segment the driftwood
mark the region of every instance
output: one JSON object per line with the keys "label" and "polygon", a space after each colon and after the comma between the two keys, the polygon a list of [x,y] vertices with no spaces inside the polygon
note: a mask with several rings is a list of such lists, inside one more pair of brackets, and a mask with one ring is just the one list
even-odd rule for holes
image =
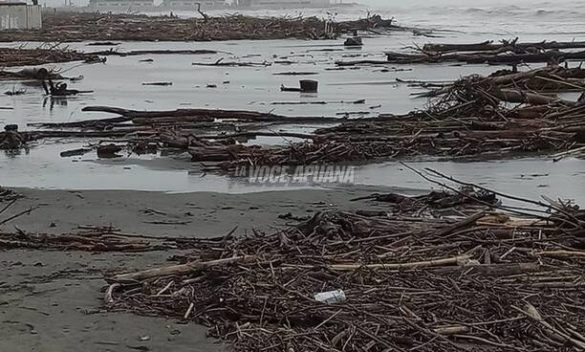
{"label": "driftwood", "polygon": [[[462,79],[450,85],[443,85],[431,91],[434,100],[426,111],[414,112],[401,116],[383,116],[344,121],[341,125],[319,129],[314,133],[320,137],[308,142],[276,147],[241,147],[215,146],[211,148],[199,146],[190,150],[194,161],[224,161],[216,166],[227,172],[243,165],[302,165],[327,162],[331,163],[408,157],[426,155],[456,158],[475,156],[492,157],[510,155],[575,151],[575,156],[585,144],[585,125],[582,120],[585,109],[580,102],[562,100],[548,92],[571,90],[582,80],[585,70],[551,67],[521,73],[515,72],[498,72],[488,77],[473,76]],[[523,104],[517,107],[505,106],[504,102]]]}
{"label": "driftwood", "polygon": [[195,62],[191,64],[194,66],[202,66],[223,67],[264,67],[271,66],[271,63],[267,62],[225,62],[221,61],[224,59],[220,59],[215,62],[211,63]]}
{"label": "driftwood", "polygon": [[124,52],[111,49],[111,50],[102,51],[94,52],[91,54],[102,56],[116,56],[125,57],[129,56],[150,55],[203,55],[216,54],[219,52],[212,50],[150,50],[142,50],[128,51]]}
{"label": "driftwood", "polygon": [[[211,244],[221,242],[222,238],[210,239],[187,238],[159,236],[152,236],[124,233],[112,227],[83,227],[82,231],[75,233],[49,234],[43,233],[29,233],[21,231],[14,233],[0,232],[0,249],[13,249],[22,248],[42,250],[56,250],[100,252],[144,252],[177,249],[185,249],[196,248],[203,243]],[[22,197],[16,193],[5,196],[7,200],[15,201]],[[0,220],[0,224],[7,223],[9,219]],[[0,198],[2,193],[7,191],[0,188]],[[32,210],[25,210],[25,214]]]}
{"label": "driftwood", "polygon": [[53,80],[57,80],[66,79],[66,78],[54,72],[51,72],[43,68],[39,69],[35,68],[29,68],[14,72],[10,71],[0,71],[0,80],[41,80],[49,78]]}
{"label": "driftwood", "polygon": [[[585,260],[579,239],[567,232],[564,226],[583,232],[585,213],[572,207],[560,209],[578,221],[572,226],[558,221],[563,215],[554,211],[542,219],[512,219],[508,213],[481,213],[467,218],[419,219],[382,215],[366,217],[352,213],[320,212],[309,220],[270,234],[255,232],[244,237],[227,235],[221,242],[200,244],[181,264],[135,273],[115,275],[106,278],[110,284],[104,299],[108,309],[130,311],[137,314],[165,316],[208,325],[210,335],[229,341],[236,351],[312,351],[319,350],[372,351],[460,351],[472,347],[481,351],[504,350],[526,351],[537,350],[557,350],[565,344],[579,349],[585,345],[583,325],[584,313],[581,308],[583,282],[580,268]],[[337,300],[320,302],[316,293],[331,292]]]}
{"label": "driftwood", "polygon": [[[573,52],[563,52],[555,50],[551,50],[540,53],[496,53],[492,54],[480,53],[458,53],[438,54],[432,53],[412,54],[408,54],[393,52],[386,52],[387,58],[387,63],[394,64],[438,63],[456,63],[461,62],[469,64],[510,64],[533,63],[547,63],[552,62],[556,63],[574,60],[581,60],[585,59],[585,51]],[[344,65],[341,61],[338,65]]]}
{"label": "driftwood", "polygon": [[334,63],[338,66],[342,67],[353,66],[365,65],[382,66],[387,65],[390,63],[388,61],[378,60],[358,60],[354,61],[337,61]]}
{"label": "driftwood", "polygon": [[528,43],[519,43],[517,38],[512,41],[503,41],[497,44],[492,41],[487,41],[482,43],[470,44],[425,44],[423,47],[423,51],[428,52],[467,52],[490,51],[497,51],[508,50],[512,48],[523,50],[529,50],[533,49],[540,50],[563,49],[585,49],[585,42],[565,42],[547,41]]}
{"label": "driftwood", "polygon": [[[162,148],[178,148],[190,153],[194,162],[214,162],[205,169],[231,173],[242,166],[298,165],[357,162],[426,156],[449,158],[464,158],[477,157],[488,158],[551,154],[556,159],[571,155],[581,156],[585,143],[585,101],[581,98],[574,102],[559,98],[555,93],[585,89],[585,69],[552,66],[521,72],[514,70],[499,70],[488,76],[472,75],[451,83],[403,82],[427,90],[417,95],[433,98],[426,109],[399,116],[383,114],[372,118],[292,117],[252,111],[197,109],[183,109],[164,111],[140,111],[104,106],[85,107],[83,111],[115,114],[119,117],[60,123],[42,123],[34,126],[58,129],[44,134],[37,130],[23,135],[25,141],[44,137],[81,134],[86,132],[60,130],[65,128],[89,130],[86,135],[125,137],[127,150],[139,153],[151,153]],[[332,126],[318,129],[312,133],[266,132],[267,125],[290,124],[328,123]],[[302,138],[304,142],[288,141],[276,146],[258,146],[242,143],[261,136],[284,138]],[[359,100],[351,103],[363,103]]]}
{"label": "driftwood", "polygon": [[190,263],[147,270],[134,273],[117,275],[108,280],[115,282],[127,282],[138,281],[161,277],[179,275],[185,275],[206,269],[213,268],[214,266],[218,266],[236,263],[240,263],[253,262],[257,260],[257,256],[242,256],[238,257],[226,258],[205,262],[194,262]]}
{"label": "driftwood", "polygon": [[[517,65],[523,63],[558,63],[566,61],[585,60],[585,51],[577,51],[573,49],[585,49],[585,42],[557,42],[519,43],[517,38],[512,41],[503,41],[499,44],[488,42],[473,44],[428,44],[421,47],[414,47],[412,52],[386,52],[387,58],[387,63],[396,64],[453,63],[482,64],[504,64]],[[361,62],[339,62],[338,66],[346,66],[370,64],[366,61]]]}
{"label": "driftwood", "polygon": [[330,39],[349,31],[358,30],[403,30],[394,24],[392,19],[386,20],[378,16],[371,16],[366,19],[338,23],[314,17],[302,18],[274,17],[270,18],[235,15],[216,17],[180,19],[174,17],[121,14],[78,13],[70,12],[60,12],[43,15],[43,30],[3,32],[0,41],[20,41],[65,42],[91,40],[102,40],[105,32],[109,41],[199,41],[253,39],[285,39],[289,38],[310,39]]}
{"label": "driftwood", "polygon": [[22,49],[0,48],[0,67],[21,66],[29,66],[40,65],[50,63],[56,63],[76,61],[96,62],[101,60],[97,55],[78,52],[70,50],[65,50],[53,48],[49,49]]}
{"label": "driftwood", "polygon": [[[410,82],[428,90],[418,95],[433,97],[427,109],[399,116],[383,115],[373,118],[345,119],[322,117],[290,117],[258,112],[199,109],[183,109],[167,111],[139,111],[110,107],[86,107],[83,111],[112,113],[120,116],[115,118],[61,123],[45,123],[36,126],[52,128],[79,128],[93,130],[96,135],[119,136],[134,132],[128,143],[128,149],[137,152],[159,148],[179,148],[189,152],[195,162],[214,162],[207,169],[231,173],[241,166],[302,165],[325,163],[340,163],[427,156],[448,158],[493,157],[552,154],[557,159],[569,155],[581,155],[585,145],[585,105],[582,100],[570,101],[561,99],[553,93],[574,90],[585,85],[585,69],[550,66],[545,68],[521,72],[502,70],[485,77],[473,75],[452,83],[430,84]],[[330,127],[321,128],[310,134],[258,132],[269,125],[288,123],[331,123]],[[287,138],[302,138],[305,142],[287,142],[281,145],[259,146],[240,144],[260,136]],[[70,132],[48,131],[46,135],[65,135]],[[36,134],[26,134],[26,139],[32,139]],[[225,134],[217,133],[223,128]]]}
{"label": "driftwood", "polygon": [[320,117],[290,117],[260,112],[236,110],[192,109],[181,109],[169,111],[145,111],[129,110],[121,108],[101,106],[91,106],[83,108],[84,112],[102,112],[120,115],[121,117],[60,123],[42,123],[32,124],[32,126],[42,127],[63,128],[101,128],[118,124],[130,122],[136,125],[169,124],[184,122],[211,122],[217,120],[259,122],[290,123],[323,123],[340,121],[336,118]]}

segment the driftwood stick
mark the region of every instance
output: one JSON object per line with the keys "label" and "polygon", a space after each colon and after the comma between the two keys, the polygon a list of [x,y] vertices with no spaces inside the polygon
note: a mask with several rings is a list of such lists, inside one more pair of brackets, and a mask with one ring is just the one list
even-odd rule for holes
{"label": "driftwood stick", "polygon": [[0,225],[3,225],[15,219],[24,215],[29,214],[33,211],[39,208],[37,207],[32,207],[28,209],[18,213],[8,218],[1,221],[0,220]]}
{"label": "driftwood stick", "polygon": [[[425,261],[406,263],[371,264],[366,265],[362,264],[335,264],[324,266],[328,269],[336,271],[352,271],[362,269],[366,269],[375,270],[379,269],[384,270],[398,270],[413,269],[433,267],[464,264],[472,258],[470,255],[463,255],[455,257]],[[296,269],[306,269],[317,268],[317,266],[305,265],[284,265],[284,267]]]}
{"label": "driftwood stick", "polygon": [[485,211],[482,211],[467,218],[451,226],[444,230],[439,233],[439,237],[442,237],[450,234],[454,232],[455,231],[473,224],[482,218],[485,217],[486,213]]}
{"label": "driftwood stick", "polygon": [[585,252],[583,251],[579,251],[559,250],[555,250],[551,251],[546,251],[536,252],[535,255],[538,256],[546,257],[561,258],[585,258]]}
{"label": "driftwood stick", "polygon": [[581,350],[585,350],[585,341],[581,341],[574,338],[564,333],[547,322],[544,319],[535,307],[531,304],[527,303],[524,310],[513,306],[512,308],[516,310],[530,318],[534,321],[545,327],[550,335],[559,339],[570,343]]}
{"label": "driftwood stick", "polygon": [[15,199],[10,202],[4,207],[0,210],[0,214],[4,213],[7,210],[13,205],[16,203],[17,199]]}
{"label": "driftwood stick", "polygon": [[164,267],[146,270],[133,273],[115,275],[107,280],[111,282],[131,282],[160,277],[178,275],[184,275],[214,266],[218,266],[241,262],[251,262],[256,260],[257,256],[239,256],[236,257],[221,259],[205,262],[192,262],[185,264]]}
{"label": "driftwood stick", "polygon": [[115,303],[115,301],[113,298],[113,294],[120,286],[121,288],[121,284],[117,283],[116,283],[109,285],[108,288],[105,293],[104,300],[106,304],[107,305],[111,305]]}

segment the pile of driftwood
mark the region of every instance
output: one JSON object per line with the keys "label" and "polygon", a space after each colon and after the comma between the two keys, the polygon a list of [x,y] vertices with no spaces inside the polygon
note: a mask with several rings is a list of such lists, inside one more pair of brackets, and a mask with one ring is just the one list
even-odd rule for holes
{"label": "pile of driftwood", "polygon": [[443,190],[439,191],[432,191],[426,194],[411,196],[395,193],[380,194],[376,193],[369,195],[352,199],[352,201],[360,201],[367,200],[372,202],[388,204],[389,210],[383,212],[377,211],[356,211],[358,215],[372,216],[376,215],[380,216],[387,215],[438,218],[449,216],[456,214],[460,216],[476,214],[488,207],[502,205],[495,193],[483,189],[477,190],[472,186],[465,186],[458,190],[452,191]]}
{"label": "pile of driftwood", "polygon": [[[29,66],[40,65],[50,63],[56,63],[76,61],[94,62],[101,61],[97,55],[78,52],[73,50],[69,50],[54,48],[23,49],[5,48],[0,48],[0,67],[23,66]],[[4,75],[0,73],[0,78]]]}
{"label": "pile of driftwood", "polygon": [[45,15],[43,21],[43,30],[30,31],[3,32],[2,41],[34,41],[61,42],[91,40],[128,40],[151,41],[198,41],[252,39],[284,39],[288,38],[311,39],[329,39],[346,32],[354,30],[393,30],[401,28],[394,25],[392,20],[386,20],[378,16],[372,16],[366,19],[336,23],[314,17],[305,18],[301,17],[264,18],[235,15],[216,17],[205,16],[204,18],[179,19],[174,17],[157,17],[141,15],[119,14],[73,13],[66,12]]}
{"label": "pile of driftwood", "polygon": [[502,40],[500,44],[495,44],[491,41],[477,44],[428,44],[420,48],[415,48],[416,53],[409,54],[393,52],[387,52],[388,62],[395,64],[434,63],[448,63],[489,64],[499,65],[504,64],[539,63],[558,63],[566,61],[585,59],[585,52],[574,49],[585,49],[585,42],[549,42],[545,41],[537,43],[519,43],[517,38],[511,41]]}
{"label": "pile of driftwood", "polygon": [[10,189],[5,188],[1,186],[0,187],[0,203],[5,202],[13,201],[22,198],[22,195]]}
{"label": "pile of driftwood", "polygon": [[14,249],[18,248],[27,249],[65,250],[72,251],[107,252],[140,252],[155,251],[177,249],[185,249],[197,247],[201,242],[208,243],[208,241],[199,239],[140,235],[123,233],[118,230],[113,228],[93,227],[88,227],[77,233],[54,234],[36,233],[28,233],[20,230],[17,232],[4,232],[0,231],[0,249]]}
{"label": "pile of driftwood", "polygon": [[552,93],[577,90],[584,86],[585,70],[578,68],[569,69],[555,66],[524,72],[512,72],[500,71],[488,77],[474,76],[464,78],[450,85],[441,87],[424,94],[435,97],[427,109],[400,116],[389,115],[368,119],[347,120],[337,126],[319,129],[312,135],[305,137],[306,142],[290,144],[278,147],[262,148],[255,146],[197,146],[190,149],[195,161],[224,161],[219,166],[225,170],[232,170],[235,166],[248,165],[300,164],[332,162],[362,161],[383,158],[409,158],[423,156],[457,158],[552,154],[557,157],[582,154],[585,150],[585,106],[582,101],[568,101],[559,98]]}
{"label": "pile of driftwood", "polygon": [[225,236],[208,243],[201,243],[181,264],[106,277],[110,284],[105,294],[106,306],[112,309],[133,311],[138,314],[171,317],[208,325],[210,335],[227,340],[239,351],[526,351],[585,350],[585,319],[583,286],[585,213],[572,206],[554,202],[547,208],[552,214],[530,218],[515,218],[511,213],[485,210],[469,216],[434,219],[381,214],[362,215],[342,212],[318,213],[308,221],[271,234],[255,233],[244,237]]}
{"label": "pile of driftwood", "polygon": [[492,155],[497,156],[524,153],[579,153],[585,144],[585,126],[583,118],[585,111],[583,100],[571,101],[561,99],[553,93],[581,90],[585,83],[583,77],[585,70],[578,68],[565,68],[557,66],[522,72],[499,71],[489,77],[475,76],[466,77],[452,84],[435,89],[421,95],[434,97],[427,109],[400,116],[387,115],[372,119],[351,120],[335,127],[318,130],[317,134],[329,141],[335,140],[346,143],[361,143],[393,145],[397,156],[412,156],[425,155],[455,157],[484,156]]}
{"label": "pile of driftwood", "polygon": [[[425,91],[416,95],[432,98],[427,108],[404,115],[381,115],[375,118],[347,119],[319,117],[289,117],[260,112],[199,109],[185,109],[170,111],[138,111],[109,107],[85,107],[84,111],[113,113],[120,116],[114,118],[60,123],[43,123],[34,126],[52,129],[26,132],[26,140],[49,137],[84,136],[121,138],[119,147],[126,147],[135,152],[172,148],[190,152],[193,161],[215,163],[210,167],[232,172],[240,166],[267,165],[299,165],[369,161],[378,159],[428,157],[454,158],[501,157],[523,155],[552,155],[556,158],[585,153],[585,97],[574,101],[559,98],[556,93],[580,91],[585,87],[585,69],[554,65],[528,71],[500,70],[489,76],[472,75],[449,84],[438,85],[427,82],[406,82]],[[300,133],[268,130],[280,124],[318,124],[329,123],[335,126],[321,128],[312,133]],[[258,146],[246,142],[260,136],[282,137],[286,143],[274,146]],[[294,143],[291,138],[305,140]],[[65,128],[78,130],[65,132]]]}

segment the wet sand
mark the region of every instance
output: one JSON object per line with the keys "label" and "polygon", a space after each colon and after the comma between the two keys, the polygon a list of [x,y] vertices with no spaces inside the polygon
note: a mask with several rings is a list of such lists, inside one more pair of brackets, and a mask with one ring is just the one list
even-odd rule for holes
{"label": "wet sand", "polygon": [[[0,270],[4,273],[0,279],[0,351],[20,352],[41,351],[75,351],[81,349],[88,352],[117,351],[172,351],[176,352],[219,351],[226,349],[215,340],[205,338],[206,328],[194,324],[181,324],[175,319],[143,317],[127,313],[107,313],[102,310],[102,289],[106,284],[102,277],[109,271],[132,271],[165,264],[168,257],[182,251],[162,251],[146,253],[95,253],[25,250],[0,251]],[[26,198],[19,201],[6,216],[37,205],[39,209],[4,226],[2,230],[13,231],[15,226],[23,231],[60,233],[77,230],[79,225],[113,226],[127,233],[189,237],[222,236],[238,225],[237,233],[244,233],[253,229],[271,231],[286,224],[286,220],[279,219],[278,215],[290,213],[295,216],[309,216],[319,211],[334,210],[385,209],[384,205],[374,205],[361,202],[349,202],[350,198],[388,189],[362,187],[353,189],[269,192],[233,195],[207,192],[175,194],[155,192],[120,191],[73,191],[18,189]],[[185,225],[154,225],[149,221],[174,220],[191,221]]]}

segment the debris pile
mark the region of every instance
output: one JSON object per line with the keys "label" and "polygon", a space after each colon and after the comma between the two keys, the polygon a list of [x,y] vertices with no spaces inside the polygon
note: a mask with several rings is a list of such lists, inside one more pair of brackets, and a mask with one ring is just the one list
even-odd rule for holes
{"label": "debris pile", "polygon": [[[21,80],[19,81],[37,80],[41,81],[41,80],[49,78],[57,80],[58,79],[67,79],[58,73],[53,70],[48,70],[44,68],[26,68],[18,71],[6,71],[0,70],[0,80]],[[69,78],[70,80],[74,80],[76,78]]]}
{"label": "debris pile", "polygon": [[198,243],[207,243],[208,241],[200,239],[185,238],[185,239],[172,237],[139,235],[122,233],[115,229],[106,227],[92,227],[78,233],[55,234],[33,233],[27,233],[23,231],[19,231],[14,233],[0,232],[0,248],[5,249],[23,248],[30,249],[65,250],[70,250],[96,252],[141,252],[165,250],[193,248]]}
{"label": "debris pile", "polygon": [[[54,48],[42,49],[44,48],[29,49],[0,48],[0,67],[25,66],[29,66],[40,65],[50,63],[58,63],[75,61],[96,62],[101,60],[97,55],[78,52],[73,50],[69,50]],[[0,77],[4,75],[1,73]]]}
{"label": "debris pile", "polygon": [[[120,116],[115,118],[61,123],[42,123],[34,126],[53,129],[42,131],[32,131],[27,134],[29,139],[63,136],[126,137],[125,147],[131,151],[137,145],[150,151],[162,148],[175,148],[191,153],[193,161],[215,163],[208,168],[230,173],[242,166],[285,165],[305,165],[319,163],[340,163],[423,157],[446,158],[491,158],[524,155],[551,155],[556,159],[568,156],[579,156],[585,153],[585,101],[583,96],[576,101],[561,98],[556,93],[580,91],[585,87],[585,69],[553,65],[528,71],[500,70],[488,76],[471,75],[452,83],[439,85],[426,82],[407,82],[412,86],[424,89],[418,96],[431,98],[428,108],[403,115],[381,115],[375,118],[345,119],[326,117],[290,117],[258,112],[200,109],[184,109],[169,111],[137,111],[104,106],[84,107],[84,111],[112,113]],[[267,131],[268,126],[295,124],[333,124],[310,133],[275,132]],[[283,145],[261,146],[246,143],[259,136],[267,136],[303,139]],[[64,128],[83,130],[79,131],[63,131]]]}
{"label": "debris pile", "polygon": [[10,189],[5,188],[1,186],[0,187],[0,203],[3,202],[10,202],[22,198],[22,195]]}
{"label": "debris pile", "polygon": [[223,170],[232,170],[241,165],[269,165],[308,164],[322,162],[357,162],[367,160],[427,156],[449,158],[492,157],[551,154],[556,158],[571,155],[581,155],[585,150],[585,107],[581,101],[568,101],[551,94],[579,89],[585,85],[585,70],[578,68],[567,68],[552,66],[525,72],[497,72],[489,77],[471,76],[422,94],[434,98],[427,109],[400,116],[383,115],[376,118],[347,120],[337,126],[318,129],[306,142],[277,147],[239,146],[213,147],[213,151],[205,146],[191,150],[195,161],[224,161],[218,166]]}
{"label": "debris pile", "polygon": [[256,232],[245,237],[225,236],[212,243],[201,243],[181,264],[107,277],[110,284],[105,294],[105,302],[110,309],[131,311],[138,314],[171,317],[208,325],[210,335],[230,341],[236,351],[307,351],[328,350],[351,351],[496,351],[579,350],[585,348],[585,314],[581,306],[584,299],[583,288],[585,213],[574,206],[554,204],[549,207],[553,214],[531,218],[516,218],[510,213],[485,210],[470,216],[435,219],[333,212],[318,213],[307,222],[270,234]]}
{"label": "debris pile", "polygon": [[196,41],[257,39],[285,39],[289,38],[308,39],[330,39],[352,30],[402,30],[392,22],[378,16],[372,16],[357,21],[335,22],[314,17],[303,18],[277,17],[267,18],[251,17],[238,14],[219,17],[206,16],[202,18],[179,19],[174,17],[123,14],[75,13],[62,12],[43,16],[43,30],[5,32],[2,37],[2,41],[28,41],[65,42],[91,40],[132,41]]}
{"label": "debris pile", "polygon": [[[400,216],[409,215],[416,217],[421,217],[440,218],[455,214],[460,215],[472,215],[493,206],[498,206],[500,202],[494,193],[482,189],[477,190],[470,186],[465,186],[456,192],[443,190],[441,191],[432,191],[426,194],[411,196],[395,193],[380,194],[376,193],[367,196],[351,199],[355,201],[367,200],[380,203],[385,203],[390,206],[390,210],[384,213]],[[357,214],[362,215],[374,214],[381,215],[385,214],[373,213],[366,211],[358,211]]]}
{"label": "debris pile", "polygon": [[566,61],[585,59],[585,51],[579,51],[575,49],[585,49],[585,42],[559,42],[519,43],[517,37],[513,40],[502,40],[500,44],[495,44],[491,41],[475,44],[429,44],[414,48],[416,53],[406,54],[408,53],[386,52],[388,63],[401,64],[442,63],[490,64],[495,65],[510,64],[515,65],[525,63],[560,63]]}
{"label": "debris pile", "polygon": [[464,78],[450,85],[431,90],[420,95],[434,97],[427,109],[401,116],[387,115],[372,119],[350,120],[338,126],[317,130],[316,134],[324,137],[329,141],[357,144],[363,143],[389,145],[394,147],[395,153],[386,156],[399,157],[410,157],[422,155],[445,157],[477,157],[514,155],[530,153],[535,154],[578,151],[585,145],[585,125],[583,121],[584,108],[581,100],[571,101],[562,99],[551,93],[571,91],[583,87],[585,70],[578,68],[571,69],[552,66],[525,72],[498,72],[488,77],[476,75]]}

